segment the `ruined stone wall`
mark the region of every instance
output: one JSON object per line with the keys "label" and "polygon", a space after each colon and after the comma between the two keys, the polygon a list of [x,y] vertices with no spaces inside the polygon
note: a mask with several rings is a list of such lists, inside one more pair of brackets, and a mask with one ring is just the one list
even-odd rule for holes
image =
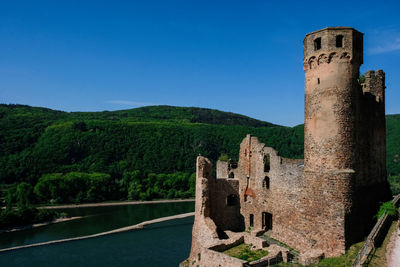
{"label": "ruined stone wall", "polygon": [[208,159],[198,156],[196,164],[196,182],[195,205],[195,218],[192,233],[192,242],[191,246],[190,259],[195,259],[202,248],[207,247],[213,244],[214,240],[218,239],[217,228],[215,224],[210,217],[211,213],[211,206],[210,197],[212,185],[212,164]]}
{"label": "ruined stone wall", "polygon": [[[223,231],[228,230],[239,231],[243,231],[243,218],[240,213],[240,204],[238,194],[239,179],[227,179],[221,178],[217,179],[212,176],[212,163],[206,158],[198,156],[196,166],[196,188],[195,211],[195,218],[192,233],[192,243],[190,257],[191,261],[195,261],[202,266],[209,266],[206,261],[198,260],[200,253],[210,252],[210,258],[213,254],[207,249],[211,246],[215,245],[221,239],[225,238]],[[232,202],[228,205],[228,196],[237,196],[237,202]],[[224,165],[228,168],[230,166]]]}
{"label": "ruined stone wall", "polygon": [[[267,147],[255,137],[247,135],[240,145],[239,160],[237,164],[231,161],[225,162],[217,161],[217,178],[212,177],[212,164],[207,158],[198,157],[197,162],[195,222],[193,228],[191,260],[200,266],[224,266],[224,261],[230,261],[231,266],[243,264],[209,248],[228,238],[225,231],[249,231],[254,239],[256,234],[267,231],[270,236],[279,240],[301,252],[303,260],[341,255],[353,243],[361,240],[372,227],[373,217],[379,204],[389,199],[391,194],[386,177],[385,84],[385,75],[383,71],[367,72],[364,85],[359,84],[359,68],[363,61],[363,35],[354,29],[345,27],[334,27],[321,30],[308,34],[304,40],[305,99],[305,161],[281,158],[274,149]],[[205,261],[197,259],[203,253]]]}
{"label": "ruined stone wall", "polygon": [[200,255],[202,262],[207,263],[203,265],[200,266],[209,267],[227,267],[225,266],[234,267],[243,267],[246,262],[246,261],[235,258],[219,252],[218,251],[214,251],[210,249],[205,249],[203,248]]}
{"label": "ruined stone wall", "polygon": [[[310,243],[307,235],[303,232],[305,223],[299,221],[301,211],[298,204],[302,201],[303,182],[302,177],[304,167],[302,159],[287,159],[280,157],[274,149],[267,147],[255,137],[248,135],[242,142],[240,147],[238,167],[235,173],[240,181],[239,185],[241,212],[245,221],[245,229],[254,232],[269,230],[269,234],[273,237],[289,245],[298,250],[303,251],[310,247]],[[263,225],[263,213],[269,213],[272,217],[272,225],[264,221]],[[250,217],[253,216],[253,226],[251,226]],[[269,166],[266,166],[266,161],[269,157]]]}
{"label": "ruined stone wall", "polygon": [[226,178],[224,179],[218,178],[213,180],[213,187],[211,195],[211,217],[214,221],[218,227],[219,231],[231,230],[232,231],[244,231],[243,218],[241,214],[241,208],[239,200],[239,179]]}
{"label": "ruined stone wall", "polygon": [[219,178],[228,178],[229,173],[229,165],[228,161],[224,161],[218,160],[216,166],[216,177]]}
{"label": "ruined stone wall", "polygon": [[375,73],[374,71],[368,71],[365,75],[365,82],[359,86],[356,104],[356,147],[357,155],[355,191],[353,197],[353,209],[352,213],[348,218],[346,230],[350,233],[347,239],[349,244],[356,242],[366,235],[371,229],[374,223],[374,217],[381,202],[389,200],[391,195],[386,175],[386,136],[385,113],[385,73],[380,70]]}
{"label": "ruined stone wall", "polygon": [[365,186],[372,185],[386,181],[386,147],[385,112],[385,76],[384,71],[380,70],[375,73],[374,71],[368,71],[365,75],[365,82],[358,91],[359,95],[357,103],[357,124],[358,164],[360,176],[357,182],[357,186]]}

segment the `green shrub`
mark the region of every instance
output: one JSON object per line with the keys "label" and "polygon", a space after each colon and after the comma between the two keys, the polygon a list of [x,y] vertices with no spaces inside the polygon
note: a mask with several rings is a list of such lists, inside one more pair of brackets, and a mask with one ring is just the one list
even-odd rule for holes
{"label": "green shrub", "polygon": [[38,223],[52,221],[56,219],[60,215],[62,218],[62,215],[57,213],[56,211],[52,210],[43,209],[39,209],[35,217],[34,222],[34,223]]}
{"label": "green shrub", "polygon": [[377,215],[377,218],[380,219],[385,213],[391,216],[397,216],[397,210],[395,206],[392,201],[387,201],[389,202],[386,202],[381,205]]}
{"label": "green shrub", "polygon": [[394,195],[400,194],[400,175],[396,176],[389,176],[388,179],[393,196]]}
{"label": "green shrub", "polygon": [[229,160],[229,156],[226,154],[221,154],[219,158],[218,159],[218,160],[226,162]]}

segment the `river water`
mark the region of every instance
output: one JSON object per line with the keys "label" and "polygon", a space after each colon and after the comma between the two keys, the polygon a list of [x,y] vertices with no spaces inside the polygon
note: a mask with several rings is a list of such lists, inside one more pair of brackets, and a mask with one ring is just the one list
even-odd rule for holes
{"label": "river water", "polygon": [[[28,248],[0,253],[0,266],[104,266],[176,266],[188,256],[190,250],[191,236],[191,231],[193,223],[193,216],[150,225],[141,230],[137,230],[88,239],[50,245]],[[12,233],[0,234],[0,247],[3,248],[86,235],[107,231],[153,219],[177,214],[190,212],[194,210],[194,202],[181,202],[177,203],[165,203],[83,208],[65,209],[70,216],[87,216],[80,219]]]}

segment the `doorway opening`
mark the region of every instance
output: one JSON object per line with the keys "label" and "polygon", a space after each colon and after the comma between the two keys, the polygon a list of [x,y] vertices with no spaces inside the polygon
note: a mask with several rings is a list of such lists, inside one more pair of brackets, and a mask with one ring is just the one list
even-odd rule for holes
{"label": "doorway opening", "polygon": [[267,212],[262,212],[262,228],[267,231],[270,230],[272,230],[272,214]]}

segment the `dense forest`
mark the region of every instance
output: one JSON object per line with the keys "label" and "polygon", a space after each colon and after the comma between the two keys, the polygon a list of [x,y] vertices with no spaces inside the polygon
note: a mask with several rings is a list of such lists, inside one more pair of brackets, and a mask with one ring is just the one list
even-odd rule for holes
{"label": "dense forest", "polygon": [[[215,161],[223,153],[236,160],[241,140],[249,133],[254,135],[267,145],[275,148],[282,157],[303,158],[303,125],[292,127],[283,127],[236,114],[207,109],[164,106],[154,106],[110,112],[65,112],[20,105],[0,105],[0,184],[9,184],[26,182],[34,188],[35,202],[73,202],[96,201],[111,199],[144,199],[186,197],[194,195],[192,185],[196,156],[200,154]],[[387,115],[387,161],[392,189],[400,192],[400,150],[400,115]],[[68,194],[64,198],[62,193],[43,195],[46,190],[60,191],[71,190],[80,183],[80,193],[75,195]],[[107,190],[93,193],[96,187],[107,187]],[[46,188],[40,191],[39,186]]]}

